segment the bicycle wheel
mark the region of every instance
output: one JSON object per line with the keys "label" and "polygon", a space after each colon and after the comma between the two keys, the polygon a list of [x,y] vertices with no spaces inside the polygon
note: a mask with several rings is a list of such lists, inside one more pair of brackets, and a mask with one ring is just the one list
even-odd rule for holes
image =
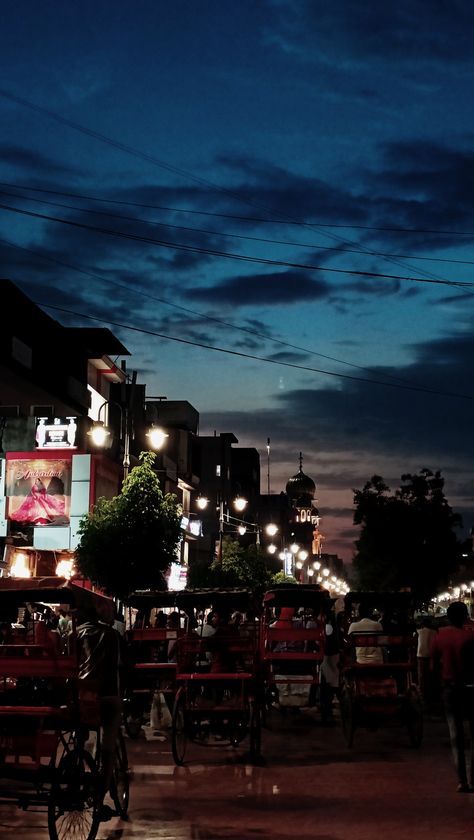
{"label": "bicycle wheel", "polygon": [[125,819],[127,817],[129,802],[129,772],[128,759],[125,742],[122,732],[120,731],[117,738],[110,790],[111,796],[117,811],[121,819]]}
{"label": "bicycle wheel", "polygon": [[183,766],[187,742],[186,721],[185,711],[186,705],[186,699],[185,694],[182,689],[177,694],[174,705],[172,719],[172,752],[175,763],[179,766]]}
{"label": "bicycle wheel", "polygon": [[69,840],[73,837],[77,840],[95,840],[99,825],[99,811],[97,795],[99,784],[99,776],[95,761],[89,753],[78,747],[63,755],[56,770],[48,803],[48,829],[51,840]]}

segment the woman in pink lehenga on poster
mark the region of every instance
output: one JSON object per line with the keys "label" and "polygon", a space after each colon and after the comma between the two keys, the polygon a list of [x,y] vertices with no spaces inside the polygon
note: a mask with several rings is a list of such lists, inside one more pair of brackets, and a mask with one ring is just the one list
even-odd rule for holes
{"label": "woman in pink lehenga on poster", "polygon": [[37,478],[30,492],[18,509],[10,517],[11,520],[39,525],[49,524],[59,517],[65,515],[65,500],[48,493],[45,486],[41,479]]}

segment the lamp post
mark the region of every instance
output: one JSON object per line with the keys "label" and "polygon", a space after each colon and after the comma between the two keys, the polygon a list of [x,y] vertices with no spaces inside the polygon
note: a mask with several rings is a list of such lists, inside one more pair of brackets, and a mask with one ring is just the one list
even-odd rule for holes
{"label": "lamp post", "polygon": [[[221,500],[219,504],[219,525],[218,558],[218,563],[222,562],[222,551],[223,539],[225,531],[224,527],[225,523],[242,536],[246,533],[255,534],[257,550],[260,546],[260,528],[257,522],[251,522],[231,515],[228,509],[224,510],[224,502]],[[243,497],[239,495],[232,502],[233,507],[239,512],[243,511],[249,502]]]}
{"label": "lamp post", "polygon": [[[120,436],[123,440],[123,457],[122,461],[123,471],[123,480],[125,481],[129,474],[130,466],[130,423],[131,417],[128,405],[123,405],[113,400],[105,400],[99,408],[96,420],[88,433],[96,447],[103,447],[111,433],[111,431],[100,418],[105,406],[114,405],[120,410]],[[160,450],[169,435],[162,429],[152,424],[146,434],[153,450]]]}

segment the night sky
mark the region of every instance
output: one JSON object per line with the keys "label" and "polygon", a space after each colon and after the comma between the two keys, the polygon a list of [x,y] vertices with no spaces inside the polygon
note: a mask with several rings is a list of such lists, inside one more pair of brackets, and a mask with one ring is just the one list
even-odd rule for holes
{"label": "night sky", "polygon": [[298,452],[304,452],[304,471],[316,481],[325,551],[351,559],[353,547],[352,491],[378,472],[394,490],[402,474],[426,467],[444,472],[447,499],[464,518],[465,534],[473,524],[473,324],[474,154],[473,67],[474,5],[470,0],[403,0],[389,4],[374,0],[157,0],[65,2],[61,0],[3,0],[0,96],[0,275],[14,281],[37,303],[61,308],[46,311],[66,325],[109,326],[133,354],[130,363],[150,393],[189,401],[201,412],[201,433],[234,431],[241,445],[256,446],[262,457],[262,490],[267,491],[266,442],[271,438],[271,490],[278,493],[298,467]]}

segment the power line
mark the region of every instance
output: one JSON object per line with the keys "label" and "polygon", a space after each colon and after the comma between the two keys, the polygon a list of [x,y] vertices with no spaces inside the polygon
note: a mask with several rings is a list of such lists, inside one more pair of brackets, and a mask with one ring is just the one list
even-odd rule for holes
{"label": "power line", "polygon": [[319,373],[324,375],[342,379],[393,388],[446,397],[451,397],[474,401],[474,396],[455,392],[442,391],[424,387],[405,384],[401,384],[373,379],[365,379],[347,374],[324,370],[268,358],[194,341],[165,334],[143,328],[135,327],[117,322],[107,318],[98,317],[45,303],[34,301],[36,305],[52,310],[98,322],[108,324],[123,329],[160,338],[166,340],[234,356],[299,370]]}
{"label": "power line", "polygon": [[[353,253],[368,256],[367,250],[352,249],[309,243],[305,243],[233,233],[226,231],[204,229],[199,227],[177,225],[172,223],[145,219],[87,208],[34,198],[30,196],[0,190],[0,194],[12,198],[17,198],[32,202],[88,214],[92,214],[114,219],[118,219],[176,230],[203,234],[260,243],[282,245],[290,247],[304,248],[314,250],[324,250],[333,251],[338,254]],[[474,261],[402,254],[394,254],[372,251],[369,255],[385,258],[407,259],[451,264],[474,265]]]}
{"label": "power line", "polygon": [[[8,246],[21,250],[48,261],[73,270],[83,275],[114,286],[129,292],[133,291],[134,295],[139,295],[145,298],[173,308],[183,312],[245,333],[303,353],[312,355],[370,373],[370,368],[296,345],[270,335],[245,327],[224,320],[171,302],[167,300],[119,282],[102,276],[86,270],[73,264],[62,261],[48,255],[43,254],[27,247],[19,245],[0,237],[0,241]],[[401,382],[408,382],[404,378],[382,374],[389,380]]]}
{"label": "power line", "polygon": [[[256,208],[266,213],[274,212],[283,219],[293,221],[291,218],[274,210],[270,211],[267,207],[249,198],[244,197],[213,182],[196,176],[186,170],[174,166],[156,157],[123,143],[73,121],[63,117],[48,109],[38,105],[22,97],[0,88],[0,95],[22,106],[30,109],[83,134],[112,146],[131,155],[147,161],[167,171],[181,176],[240,202]],[[438,279],[435,275],[423,269],[418,269],[409,265],[400,264],[395,258],[385,257],[388,261],[406,268],[412,268],[420,274],[433,279]],[[346,244],[355,245],[353,241],[345,239],[337,234],[322,229],[323,235]],[[300,222],[301,226],[314,230],[318,230],[317,225]],[[367,248],[365,252],[369,255],[375,255]]]}
{"label": "power line", "polygon": [[472,287],[474,283],[439,279],[394,275],[377,272],[352,269],[345,269],[307,264],[284,260],[275,260],[268,258],[256,257],[208,248],[204,248],[163,240],[159,240],[131,233],[90,225],[69,219],[60,218],[6,205],[0,203],[0,209],[30,217],[58,223],[88,231],[152,245],[169,249],[220,257],[249,263],[311,271],[323,271],[332,273],[410,282],[434,284],[465,288]]}
{"label": "power line", "polygon": [[135,207],[146,209],[207,216],[245,222],[303,227],[314,225],[318,227],[356,229],[374,231],[421,234],[430,234],[450,236],[459,236],[474,237],[474,231],[462,231],[435,229],[373,226],[347,223],[324,222],[317,220],[313,222],[269,218],[231,214],[214,211],[210,211],[164,205],[149,204],[141,202],[134,202],[121,199],[106,198],[74,192],[49,189],[36,186],[17,184],[10,182],[0,181],[0,185],[20,189],[62,196],[79,198],[84,200]]}

